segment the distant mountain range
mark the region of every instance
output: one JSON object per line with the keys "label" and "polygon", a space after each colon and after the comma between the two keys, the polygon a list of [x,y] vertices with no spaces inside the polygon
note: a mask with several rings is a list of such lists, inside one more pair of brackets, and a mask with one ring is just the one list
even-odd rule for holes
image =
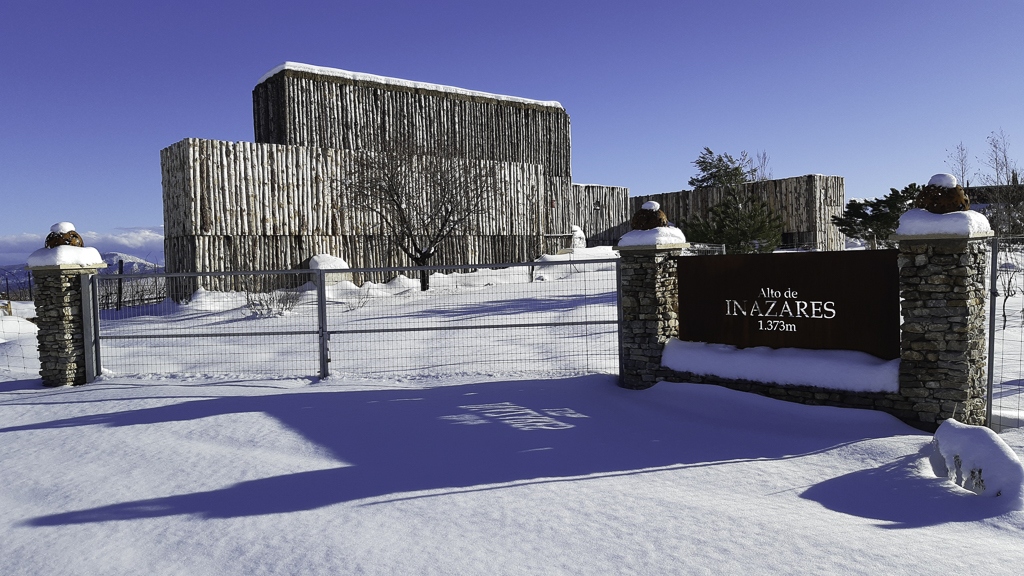
{"label": "distant mountain range", "polygon": [[[118,270],[118,260],[125,262],[123,268],[125,274],[164,273],[164,267],[135,256],[118,252],[107,252],[100,255],[108,267],[100,270],[100,274],[116,274]],[[6,296],[8,289],[13,292],[21,290],[27,290],[31,275],[30,271],[26,270],[27,263],[0,266],[0,294]]]}

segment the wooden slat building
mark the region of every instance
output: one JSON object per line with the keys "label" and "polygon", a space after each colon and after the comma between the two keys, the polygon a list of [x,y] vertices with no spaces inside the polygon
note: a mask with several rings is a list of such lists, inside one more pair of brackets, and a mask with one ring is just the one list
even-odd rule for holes
{"label": "wooden slat building", "polygon": [[559,104],[290,63],[270,71],[253,89],[255,143],[185,139],[161,151],[165,228],[165,258],[168,272],[293,269],[311,256],[325,252],[345,258],[353,268],[411,265],[380,231],[380,223],[367,212],[348,210],[341,176],[353,170],[353,150],[381,151],[388,140],[408,139],[429,153],[454,155],[467,161],[493,164],[501,178],[501,194],[480,221],[474,233],[455,237],[441,247],[431,264],[524,262],[567,245],[572,225],[581,226],[593,244],[611,244],[623,233],[629,214],[628,188],[571,184],[569,117]]}
{"label": "wooden slat building", "polygon": [[[807,175],[803,176],[748,183],[735,188],[740,197],[752,196],[765,202],[782,217],[784,222],[783,247],[801,247],[819,250],[843,250],[845,246],[845,237],[831,221],[833,215],[842,215],[845,203],[844,178],[839,176]],[[727,187],[719,187],[632,197],[630,213],[634,213],[644,203],[651,200],[659,202],[668,219],[682,228],[686,233],[686,223],[695,215],[703,216],[731,190]]]}

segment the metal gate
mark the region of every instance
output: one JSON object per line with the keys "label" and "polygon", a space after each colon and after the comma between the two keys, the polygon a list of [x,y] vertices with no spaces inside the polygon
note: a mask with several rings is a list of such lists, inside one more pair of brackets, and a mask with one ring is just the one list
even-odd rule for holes
{"label": "metal gate", "polygon": [[[183,274],[104,275],[92,277],[93,333],[85,338],[93,347],[97,369],[114,374],[255,374],[293,376],[345,375],[395,378],[482,375],[618,373],[618,259],[492,265]],[[420,275],[429,277],[430,290],[420,290]]]}
{"label": "metal gate", "polygon": [[997,432],[1007,428],[1020,427],[1024,421],[1024,315],[1024,236],[1003,236],[992,238],[989,283],[989,321],[988,406],[990,427]]}

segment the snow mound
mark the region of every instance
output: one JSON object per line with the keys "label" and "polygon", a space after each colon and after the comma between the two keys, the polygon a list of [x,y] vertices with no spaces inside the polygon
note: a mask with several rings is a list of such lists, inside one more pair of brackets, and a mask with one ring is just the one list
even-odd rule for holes
{"label": "snow mound", "polygon": [[391,289],[401,289],[420,288],[420,281],[403,275],[399,275],[386,283],[386,286]]}
{"label": "snow mound", "polygon": [[310,269],[323,269],[328,270],[347,269],[350,267],[344,259],[328,254],[320,254],[311,258],[309,264]]}
{"label": "snow mound", "polygon": [[1024,483],[1024,467],[1016,454],[996,433],[985,427],[967,425],[954,420],[945,420],[934,434],[932,464],[937,476],[945,476],[955,483],[980,495],[995,497],[1002,496],[1014,501],[1017,508],[1021,508]]}
{"label": "snow mound", "polygon": [[599,260],[619,258],[619,254],[610,246],[596,246],[588,248],[573,248],[571,252],[553,255],[545,254],[534,260],[539,263],[575,261],[582,260]]}
{"label": "snow mound", "polygon": [[638,246],[657,245],[678,244],[685,243],[686,239],[683,233],[679,228],[666,226],[664,227],[659,227],[649,230],[632,230],[621,237],[618,243],[619,246]]}
{"label": "snow mound", "polygon": [[928,185],[934,185],[949,188],[955,188],[957,185],[957,180],[952,174],[944,173],[940,173],[932,176],[928,182]]}
{"label": "snow mound", "polygon": [[58,234],[64,234],[71,231],[75,231],[75,226],[70,222],[59,222],[50,227],[50,232]]}
{"label": "snow mound", "polygon": [[571,226],[572,236],[572,247],[575,249],[586,248],[587,239],[585,234],[580,227],[575,225]]}
{"label": "snow mound", "polygon": [[648,201],[642,205],[642,209],[656,211],[660,209],[660,203],[653,201]]}
{"label": "snow mound", "polygon": [[103,260],[100,254],[95,248],[63,245],[52,249],[44,248],[35,251],[29,256],[27,266],[32,267],[62,265],[74,265],[87,266],[103,264]]}
{"label": "snow mound", "polygon": [[898,392],[898,374],[899,360],[887,361],[863,352],[855,351],[757,347],[741,349],[725,344],[686,342],[673,338],[666,343],[662,359],[662,365],[673,370],[732,379],[741,379],[792,385],[801,385],[860,392]]}
{"label": "snow mound", "polygon": [[236,308],[245,304],[244,295],[234,292],[209,291],[201,287],[194,292],[188,305],[189,308],[196,311],[217,312],[222,312]]}
{"label": "snow mound", "polygon": [[923,209],[910,209],[900,217],[900,223],[895,233],[898,236],[936,235],[936,234],[967,237],[990,234],[992,230],[987,218],[983,215],[973,210],[961,211],[944,214],[934,214]]}

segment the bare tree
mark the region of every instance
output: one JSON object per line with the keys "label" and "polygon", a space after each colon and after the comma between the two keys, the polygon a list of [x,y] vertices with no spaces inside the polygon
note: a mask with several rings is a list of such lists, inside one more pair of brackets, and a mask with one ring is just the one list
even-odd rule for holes
{"label": "bare tree", "polygon": [[968,152],[962,141],[951,151],[947,150],[947,157],[945,162],[950,169],[952,174],[957,178],[959,184],[966,188],[969,186],[969,177],[972,167],[969,158]]}
{"label": "bare tree", "polygon": [[[422,147],[407,139],[387,141],[381,151],[356,151],[353,168],[339,184],[335,200],[335,209],[352,209],[368,211],[380,219],[382,231],[417,266],[425,266],[445,241],[456,235],[473,233],[479,224],[481,214],[493,209],[498,192],[498,178],[494,163],[457,157],[448,149],[432,150],[435,155],[425,155]],[[429,271],[420,271],[421,291],[429,289]]]}
{"label": "bare tree", "polygon": [[749,173],[753,181],[765,181],[773,179],[773,171],[769,165],[770,157],[766,151],[761,151],[756,153],[754,157],[748,160]]}
{"label": "bare tree", "polygon": [[1022,259],[1021,246],[1016,244],[1007,244],[1005,248],[1000,251],[999,256],[1000,261],[997,272],[1000,294],[1002,298],[1002,316],[1003,320],[1002,327],[1005,331],[1008,319],[1007,306],[1008,300],[1019,293],[1018,279],[1022,269]]}
{"label": "bare tree", "polygon": [[1015,235],[1024,234],[1024,188],[1019,181],[1019,169],[1016,163],[1009,155],[1009,138],[1001,129],[997,132],[992,132],[986,139],[988,146],[985,156],[979,160],[983,166],[988,167],[988,172],[979,172],[976,177],[983,185],[993,187],[988,190],[989,205],[984,211],[996,233],[1000,235]]}
{"label": "bare tree", "polygon": [[998,133],[993,131],[986,139],[988,147],[985,157],[980,160],[982,164],[988,168],[988,172],[979,173],[978,177],[985,186],[1002,186],[1016,184],[1019,172],[1016,162],[1010,158],[1008,150],[1010,145],[1008,136],[1000,129]]}

